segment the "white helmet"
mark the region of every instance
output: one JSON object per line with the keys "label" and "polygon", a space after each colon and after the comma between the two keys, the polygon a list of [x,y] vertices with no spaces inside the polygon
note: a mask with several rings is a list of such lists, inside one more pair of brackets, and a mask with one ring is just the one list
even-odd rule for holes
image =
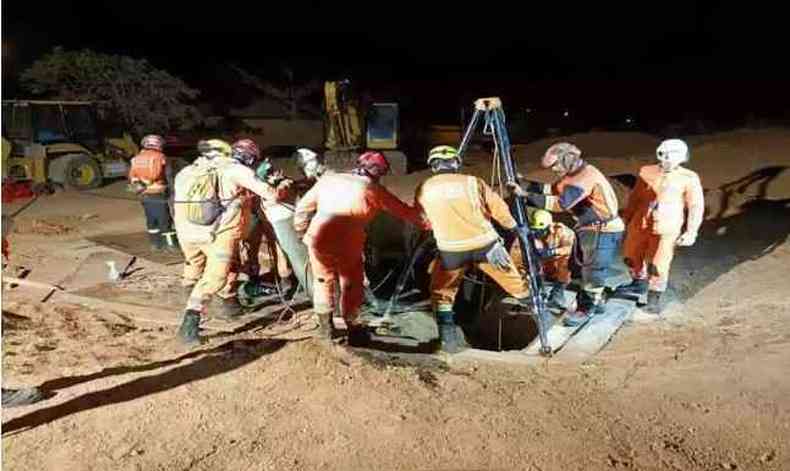
{"label": "white helmet", "polygon": [[666,172],[669,172],[675,169],[680,165],[688,161],[689,159],[689,149],[687,145],[683,140],[677,139],[668,139],[670,140],[665,140],[657,147],[657,159],[662,170]]}
{"label": "white helmet", "polygon": [[322,156],[308,148],[298,148],[294,154],[294,156],[303,172],[308,178],[317,178],[322,173],[324,169]]}

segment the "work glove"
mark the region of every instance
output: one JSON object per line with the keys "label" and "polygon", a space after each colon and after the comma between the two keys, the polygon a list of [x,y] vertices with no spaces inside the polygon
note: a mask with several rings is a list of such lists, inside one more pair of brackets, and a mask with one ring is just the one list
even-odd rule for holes
{"label": "work glove", "polygon": [[515,182],[509,182],[505,185],[517,196],[522,197],[526,197],[528,193],[517,183]]}
{"label": "work glove", "polygon": [[501,241],[497,241],[486,253],[486,260],[497,269],[505,272],[509,271],[511,264],[511,260],[507,251]]}
{"label": "work glove", "polygon": [[676,245],[686,247],[694,245],[697,237],[697,233],[688,232],[684,232],[676,241]]}

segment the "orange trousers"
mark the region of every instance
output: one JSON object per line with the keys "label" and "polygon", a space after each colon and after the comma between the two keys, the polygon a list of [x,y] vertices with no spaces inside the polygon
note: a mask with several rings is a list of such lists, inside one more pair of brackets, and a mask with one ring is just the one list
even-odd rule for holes
{"label": "orange trousers", "polygon": [[[444,269],[438,258],[431,263],[432,276],[431,281],[431,294],[434,311],[447,311],[452,310],[457,292],[463,280],[464,273],[470,266],[449,270]],[[512,259],[508,271],[501,271],[492,265],[484,262],[473,264],[492,279],[511,296],[518,299],[526,298],[529,294],[529,289]]]}
{"label": "orange trousers", "polygon": [[[354,323],[358,315],[358,311],[364,299],[364,265],[362,257],[362,251],[337,253],[324,250],[318,250],[312,246],[308,246],[310,262],[314,279],[313,306],[315,313],[334,313],[339,301],[340,309],[340,313],[347,324]],[[339,291],[339,300],[337,295]]]}
{"label": "orange trousers", "polygon": [[674,254],[678,234],[662,235],[657,235],[650,232],[629,227],[626,236],[623,247],[624,258],[633,278],[641,280],[648,280],[649,289],[655,291],[665,291],[667,287],[670,267]]}
{"label": "orange trousers", "polygon": [[226,231],[218,233],[214,241],[210,243],[196,243],[182,242],[181,246],[185,259],[182,286],[194,286],[187,303],[187,308],[203,312],[214,295],[227,299],[237,296],[238,268],[239,258],[238,254],[240,237],[237,231]]}

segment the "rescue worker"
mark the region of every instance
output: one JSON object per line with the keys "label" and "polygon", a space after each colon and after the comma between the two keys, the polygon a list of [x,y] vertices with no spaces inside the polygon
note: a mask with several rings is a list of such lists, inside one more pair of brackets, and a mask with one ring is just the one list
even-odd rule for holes
{"label": "rescue worker", "polygon": [[576,221],[575,230],[581,251],[582,278],[583,284],[575,311],[566,315],[564,322],[566,326],[578,326],[587,321],[591,315],[604,313],[603,294],[610,266],[619,252],[625,226],[618,214],[618,202],[611,184],[597,168],[583,160],[581,150],[573,144],[563,142],[551,145],[542,158],[541,166],[554,172],[560,178],[552,185],[529,181],[524,188],[514,183],[510,187],[520,196],[525,197],[530,206],[554,212],[569,212]]}
{"label": "rescue worker", "polygon": [[658,164],[648,165],[641,168],[636,186],[629,196],[628,203],[622,215],[627,224],[624,246],[624,258],[633,279],[631,284],[620,287],[618,291],[643,297],[647,294],[647,305],[644,309],[648,313],[661,314],[661,297],[667,286],[670,267],[676,246],[690,246],[695,243],[704,213],[704,196],[698,173],[680,166],[689,160],[689,150],[687,144],[679,139],[670,139],[662,142],[657,149]]}
{"label": "rescue worker", "polygon": [[[349,173],[324,173],[315,184],[297,203],[294,218],[294,228],[301,235],[308,249],[314,281],[313,307],[319,321],[321,339],[327,341],[332,337],[332,316],[338,304],[347,327],[349,344],[355,344],[364,340],[366,336],[364,327],[357,323],[358,310],[363,300],[364,266],[362,257],[366,239],[365,227],[382,210],[421,227],[426,227],[418,210],[404,203],[378,182],[389,170],[390,164],[381,152],[372,151],[361,154],[358,159],[356,168]],[[339,301],[335,294],[339,284]]]}
{"label": "rescue worker", "polygon": [[[231,319],[243,314],[237,298],[236,280],[239,244],[251,216],[251,200],[245,189],[267,200],[279,199],[278,191],[256,177],[250,166],[253,162],[252,153],[244,152],[238,144],[234,150],[227,142],[217,139],[199,142],[199,149],[202,155],[191,165],[181,170],[176,177],[175,185],[176,199],[175,224],[185,257],[185,263],[182,284],[185,289],[190,292],[182,324],[178,332],[178,338],[187,344],[199,344],[199,325],[201,317],[214,295],[221,300],[220,316]],[[212,225],[196,225],[188,219],[186,201],[196,177],[208,169],[216,171],[218,176],[218,198],[223,210]]]}
{"label": "rescue worker", "polygon": [[[261,200],[261,208],[266,218],[270,224],[277,243],[278,253],[278,265],[286,265],[286,259],[291,268],[291,285],[288,291],[289,296],[295,291],[297,282],[302,286],[308,296],[312,298],[312,272],[309,266],[309,256],[307,248],[294,228],[294,196],[292,191],[288,191],[278,202]],[[285,177],[283,171],[275,169],[270,159],[265,159],[257,168],[256,173],[261,179],[278,188],[292,189],[293,181]],[[279,257],[280,250],[285,257]],[[325,173],[325,168],[321,173]]]}
{"label": "rescue worker", "polygon": [[466,344],[463,334],[456,325],[453,307],[456,295],[467,269],[474,265],[490,277],[521,305],[528,306],[529,288],[516,266],[492,222],[514,235],[517,224],[504,200],[480,178],[460,173],[462,162],[458,150],[450,146],[438,146],[429,151],[428,162],[434,175],[418,185],[415,194],[415,203],[425,214],[432,228],[439,252],[438,258],[431,265],[431,297],[439,331],[442,350],[448,353],[456,353],[464,349]]}
{"label": "rescue worker", "polygon": [[324,174],[333,171],[326,166],[323,156],[311,149],[302,147],[296,150],[292,157],[295,159],[300,170],[305,177],[313,182],[319,178]]}
{"label": "rescue worker", "polygon": [[[551,213],[537,208],[529,216],[530,229],[535,238],[535,248],[541,263],[544,279],[553,285],[548,297],[547,304],[549,308],[564,309],[568,308],[565,292],[571,280],[570,262],[576,238],[574,231],[561,222],[554,222]],[[523,262],[520,247],[515,243],[510,252],[517,266],[521,267]]]}
{"label": "rescue worker", "polygon": [[128,176],[132,190],[141,197],[146,219],[147,230],[151,246],[154,251],[160,251],[164,249],[175,252],[180,251],[173,226],[168,199],[168,195],[172,182],[172,168],[163,152],[165,141],[160,135],[146,135],[141,141],[141,152],[131,159],[130,171]]}

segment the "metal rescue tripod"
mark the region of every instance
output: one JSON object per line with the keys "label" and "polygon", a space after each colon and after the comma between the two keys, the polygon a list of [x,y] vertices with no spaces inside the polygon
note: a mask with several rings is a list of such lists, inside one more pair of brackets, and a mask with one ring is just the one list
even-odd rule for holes
{"label": "metal rescue tripod", "polygon": [[[549,356],[553,353],[549,344],[547,334],[549,315],[542,294],[542,279],[541,266],[537,259],[534,242],[534,238],[529,228],[523,197],[515,196],[515,219],[517,223],[517,233],[522,254],[522,260],[526,263],[532,308],[538,329],[542,355]],[[482,117],[484,123],[483,134],[492,136],[495,146],[495,158],[499,157],[501,166],[505,174],[506,183],[516,183],[516,175],[511,150],[510,140],[505,121],[505,116],[500,99],[496,97],[479,99],[475,101],[475,111],[465,132],[458,152],[462,157]]]}

